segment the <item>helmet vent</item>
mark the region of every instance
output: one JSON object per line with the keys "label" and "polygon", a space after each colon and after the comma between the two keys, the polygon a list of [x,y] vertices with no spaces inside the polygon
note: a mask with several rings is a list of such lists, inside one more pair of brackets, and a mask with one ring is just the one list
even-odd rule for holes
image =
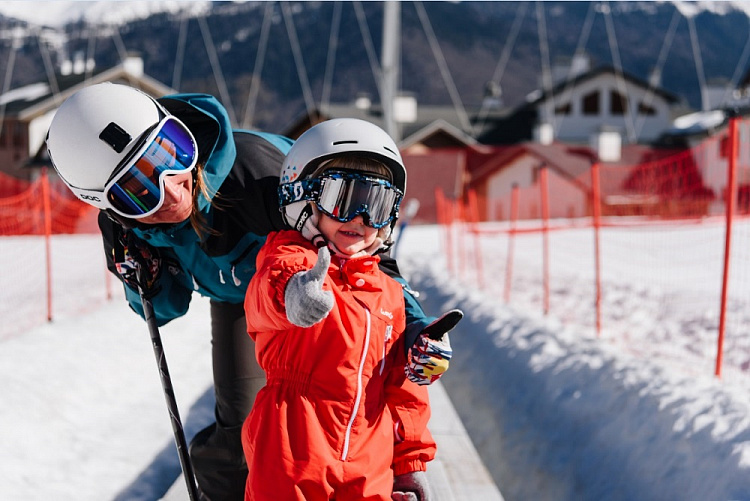
{"label": "helmet vent", "polygon": [[359,142],[356,140],[344,140],[342,141],[336,141],[332,143],[335,147],[337,145],[348,144],[356,144]]}
{"label": "helmet vent", "polygon": [[110,122],[102,131],[99,136],[100,139],[114,149],[117,153],[121,153],[130,142],[132,138],[129,134],[114,122]]}

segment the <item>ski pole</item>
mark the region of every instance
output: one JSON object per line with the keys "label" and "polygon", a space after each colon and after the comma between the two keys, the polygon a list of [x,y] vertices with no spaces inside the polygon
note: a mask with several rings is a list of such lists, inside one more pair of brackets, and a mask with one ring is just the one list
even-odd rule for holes
{"label": "ski pole", "polygon": [[191,462],[189,456],[187,444],[171,380],[160,334],[156,321],[152,304],[150,300],[146,298],[142,287],[141,264],[137,263],[136,270],[139,292],[144,312],[144,316],[148,326],[163,389],[169,413],[180,463],[185,479],[190,500],[197,501],[201,499],[199,495]]}

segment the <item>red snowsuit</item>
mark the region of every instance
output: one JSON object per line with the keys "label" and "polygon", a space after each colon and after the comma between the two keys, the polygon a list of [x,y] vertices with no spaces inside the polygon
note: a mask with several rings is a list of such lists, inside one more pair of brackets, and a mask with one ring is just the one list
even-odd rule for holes
{"label": "red snowsuit", "polygon": [[[249,469],[245,500],[391,500],[393,474],[426,470],[426,463],[435,457],[435,444],[427,428],[429,405],[426,389],[405,380],[403,335],[405,324],[404,301],[401,286],[378,269],[379,257],[367,256],[341,262],[333,255],[323,289],[333,291],[335,303],[327,318],[309,328],[296,327],[287,320],[284,304],[284,292],[288,281],[295,273],[312,268],[317,260],[317,249],[296,231],[271,233],[257,257],[257,271],[250,284],[245,301],[248,331],[256,343],[256,357],[267,375],[267,384],[259,393],[243,428],[242,440]],[[394,447],[394,428],[397,424],[405,439]]]}

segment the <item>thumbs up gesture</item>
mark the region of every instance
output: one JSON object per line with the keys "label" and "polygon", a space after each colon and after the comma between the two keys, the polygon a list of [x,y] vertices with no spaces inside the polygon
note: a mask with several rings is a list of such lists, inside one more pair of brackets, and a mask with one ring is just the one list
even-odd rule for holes
{"label": "thumbs up gesture", "polygon": [[312,269],[294,274],[288,282],[285,291],[285,301],[287,317],[292,324],[301,327],[309,327],[319,322],[326,317],[333,307],[334,301],[333,292],[323,290],[323,285],[330,263],[330,253],[327,247],[323,246],[318,249],[318,260]]}

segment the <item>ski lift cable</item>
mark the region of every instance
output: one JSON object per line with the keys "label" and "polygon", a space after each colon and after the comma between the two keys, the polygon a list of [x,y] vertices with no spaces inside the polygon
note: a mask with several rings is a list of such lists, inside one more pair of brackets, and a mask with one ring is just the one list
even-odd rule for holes
{"label": "ski lift cable", "polygon": [[603,12],[610,49],[615,69],[615,79],[618,91],[626,99],[624,113],[626,131],[629,142],[635,142],[636,138],[633,118],[627,98],[628,95],[627,88],[624,78],[617,40],[611,13],[611,9],[608,2],[604,2],[603,7]]}
{"label": "ski lift cable", "polygon": [[243,127],[248,128],[252,127],[254,114],[261,83],[261,76],[268,43],[271,23],[273,15],[273,2],[267,2],[264,11],[264,16],[261,28],[259,43],[254,66],[249,94],[243,119]]}
{"label": "ski lift cable", "polygon": [[[519,2],[514,21],[510,29],[499,60],[492,77],[491,81],[499,83],[502,79],[506,66],[508,62],[518,34],[523,21],[528,4],[527,2]],[[475,132],[480,131],[483,127],[489,111],[489,102],[486,101],[482,103],[477,119],[475,127]]]}
{"label": "ski lift cable", "polygon": [[705,78],[704,71],[697,34],[693,17],[687,17],[693,55],[700,89],[701,99],[701,105],[702,111],[707,111],[708,105],[709,105],[707,97],[705,93]]}
{"label": "ski lift cable", "polygon": [[375,78],[376,87],[382,103],[382,71],[375,52],[365,14],[360,1],[353,1],[352,3],[358,23],[370,64],[372,73]]}
{"label": "ski lift cable", "polygon": [[53,97],[57,105],[61,104],[59,87],[50,55],[42,39],[41,30],[37,30],[37,40],[48,80]]}
{"label": "ski lift cable", "polygon": [[[744,47],[735,69],[734,73],[724,94],[721,101],[722,105],[729,102],[729,98],[732,93],[733,89],[735,89],[747,63],[748,56],[750,56],[750,30],[749,30],[747,39]],[[748,18],[748,23],[750,26],[750,18]]]}
{"label": "ski lift cable", "polygon": [[[658,76],[658,80],[649,79],[647,92],[643,102],[645,106],[650,106],[656,94],[654,91],[659,81],[660,83],[662,70],[666,62],[666,58],[672,44],[681,15],[679,9],[675,9],[673,13],[671,21],[664,38],[656,64],[654,68],[654,74]],[[636,133],[636,137],[639,137],[645,123],[646,115],[638,115],[635,129]]]}
{"label": "ski lift cable", "polygon": [[[591,2],[581,30],[574,54],[574,59],[585,54],[585,48],[588,41],[596,12],[596,4]],[[573,79],[574,71],[573,64],[570,65],[567,76],[565,85],[560,94],[561,97],[567,97],[573,86]],[[553,127],[554,135],[556,138],[561,128],[564,118],[554,123]]]}
{"label": "ski lift cable", "polygon": [[233,106],[219,62],[216,50],[211,37],[205,17],[199,16],[197,19],[208,54],[210,63],[217,83],[222,100],[229,114],[231,123],[237,124]]}
{"label": "ski lift cable", "polygon": [[463,130],[466,132],[472,132],[472,127],[452,77],[433,30],[427,14],[421,1],[415,1],[414,3],[417,13],[430,45],[444,81],[449,93]]}
{"label": "ski lift cable", "polygon": [[705,93],[705,77],[701,54],[696,30],[694,20],[692,17],[687,17],[688,26],[690,35],[691,45],[699,84],[701,99],[701,110],[706,112],[709,105],[707,97]]}
{"label": "ski lift cable", "polygon": [[688,16],[687,19],[694,61],[699,84],[701,99],[701,110],[706,112],[709,104],[705,92],[705,78],[704,71],[697,34],[693,17]]}
{"label": "ski lift cable", "polygon": [[181,83],[181,78],[186,46],[187,30],[189,22],[189,16],[184,16],[181,20],[178,35],[177,51],[175,59],[175,63],[173,71],[172,82],[172,88],[179,91]]}
{"label": "ski lift cable", "polygon": [[555,97],[552,93],[552,84],[549,54],[549,48],[546,30],[546,19],[544,13],[543,2],[536,1],[537,19],[537,27],[539,43],[542,74],[542,84],[543,92],[548,93],[549,99],[545,101],[546,114],[551,123],[553,130],[555,125],[554,102]]}
{"label": "ski lift cable", "polygon": [[109,28],[113,31],[112,38],[119,56],[121,63],[125,61],[127,57],[127,51],[123,40],[121,36],[117,24],[112,24]]}
{"label": "ski lift cable", "polygon": [[[588,41],[593,24],[595,13],[595,3],[592,2],[589,7],[577,44],[574,54],[574,58],[585,54],[585,47]],[[568,70],[567,80],[571,80],[574,73],[574,69],[572,65]]]}
{"label": "ski lift cable", "polygon": [[333,72],[338,44],[339,33],[342,10],[342,1],[335,1],[333,8],[333,15],[326,62],[321,99],[321,109],[327,108],[330,100]]}
{"label": "ski lift cable", "polygon": [[310,87],[305,66],[295,28],[292,14],[288,2],[280,2],[280,4],[293,54],[306,106],[308,117],[312,118],[315,106]]}
{"label": "ski lift cable", "polygon": [[511,52],[515,44],[515,41],[520,30],[528,4],[527,2],[520,2],[516,14],[515,18],[501,55],[492,77],[492,81],[496,81],[499,82],[502,78],[507,64],[510,58]]}

